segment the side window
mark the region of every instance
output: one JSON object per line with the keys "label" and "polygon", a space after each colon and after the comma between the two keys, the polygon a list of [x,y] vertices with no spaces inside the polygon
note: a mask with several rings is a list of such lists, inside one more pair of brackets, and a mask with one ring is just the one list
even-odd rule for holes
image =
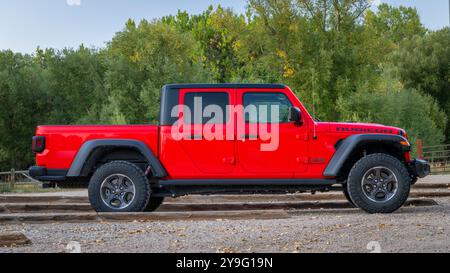
{"label": "side window", "polygon": [[228,120],[227,105],[229,105],[229,94],[224,92],[187,92],[184,96],[184,106],[188,108],[187,110],[185,107],[184,118],[184,122],[187,124],[204,124],[208,123],[217,124],[225,124]]}
{"label": "side window", "polygon": [[285,123],[289,122],[289,109],[292,105],[286,95],[282,93],[251,92],[243,94],[244,117],[246,123]]}

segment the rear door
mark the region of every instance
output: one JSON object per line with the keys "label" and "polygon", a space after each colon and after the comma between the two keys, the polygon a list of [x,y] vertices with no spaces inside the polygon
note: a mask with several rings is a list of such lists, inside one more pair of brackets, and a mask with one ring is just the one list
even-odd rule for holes
{"label": "rear door", "polygon": [[[227,127],[232,128],[233,121],[227,107],[234,104],[235,97],[233,89],[220,89],[184,89],[180,90],[180,105],[184,106],[180,111],[182,116],[180,120],[183,124],[183,137],[180,141],[184,151],[200,171],[207,174],[221,174],[233,172],[235,165],[235,142],[233,138],[227,137]],[[234,132],[228,132],[229,136],[233,136]]]}

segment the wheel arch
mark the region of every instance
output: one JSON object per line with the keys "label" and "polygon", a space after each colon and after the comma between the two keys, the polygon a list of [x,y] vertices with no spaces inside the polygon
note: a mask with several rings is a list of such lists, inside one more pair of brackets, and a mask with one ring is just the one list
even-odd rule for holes
{"label": "wheel arch", "polygon": [[[124,159],[124,160],[132,158],[146,162],[150,167],[153,177],[160,178],[167,176],[167,173],[156,156],[146,144],[141,141],[129,139],[98,139],[96,140],[91,140],[84,143],[80,148],[67,174],[67,177],[83,177],[89,175],[99,161],[108,159],[108,157],[112,159]],[[127,157],[125,158],[121,158],[117,156],[120,155]]]}
{"label": "wheel arch", "polygon": [[404,141],[408,142],[405,138],[399,135],[375,134],[363,134],[359,135],[353,135],[345,139],[338,141],[336,147],[336,151],[332,158],[329,162],[323,174],[325,177],[338,177],[345,178],[353,165],[360,159],[366,155],[377,153],[385,153],[393,156],[401,161],[405,161],[404,153],[411,150],[410,146],[404,146],[400,143]]}

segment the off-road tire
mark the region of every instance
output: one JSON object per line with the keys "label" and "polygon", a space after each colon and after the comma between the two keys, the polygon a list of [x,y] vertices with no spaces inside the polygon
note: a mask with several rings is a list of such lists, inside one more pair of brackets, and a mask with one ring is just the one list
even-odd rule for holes
{"label": "off-road tire", "polygon": [[346,199],[352,207],[357,207],[356,205],[351,198],[348,192],[347,185],[348,184],[344,184],[343,187],[343,193]]}
{"label": "off-road tire", "polygon": [[[89,199],[92,206],[97,212],[141,212],[146,208],[151,192],[150,184],[144,172],[136,165],[126,161],[113,161],[103,165],[97,169],[91,178],[89,183],[88,190]],[[135,190],[134,199],[126,208],[120,209],[115,209],[106,205],[102,199],[101,194],[101,186],[105,178],[114,174],[121,174],[129,177],[134,185]]]}
{"label": "off-road tire", "polygon": [[[347,182],[347,188],[350,198],[355,204],[356,206],[369,213],[391,213],[397,210],[405,203],[409,195],[411,184],[411,180],[408,172],[404,164],[394,157],[387,154],[372,154],[362,158],[354,165],[349,174]],[[393,172],[397,179],[397,190],[390,200],[383,202],[376,202],[370,199],[363,193],[362,180],[365,173],[372,168],[380,167],[378,166],[386,168]]]}
{"label": "off-road tire", "polygon": [[147,205],[144,210],[146,212],[152,212],[159,208],[159,206],[163,203],[164,199],[164,197],[153,197],[151,195]]}

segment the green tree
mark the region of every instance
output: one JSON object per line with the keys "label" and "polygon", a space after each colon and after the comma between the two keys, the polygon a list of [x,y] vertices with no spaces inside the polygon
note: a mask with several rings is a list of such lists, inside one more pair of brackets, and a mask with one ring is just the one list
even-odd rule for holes
{"label": "green tree", "polygon": [[236,14],[232,10],[223,8],[220,5],[215,9],[211,6],[201,14],[189,16],[186,12],[180,12],[175,16],[168,16],[163,18],[161,22],[174,26],[179,30],[186,33],[192,33],[193,37],[199,44],[200,54],[205,67],[211,74],[215,82],[228,82],[232,80],[240,66],[242,65],[236,55],[236,51],[239,47],[239,40],[246,28],[245,16]]}
{"label": "green tree", "polygon": [[[393,62],[396,67],[400,81],[404,84],[406,88],[413,88],[418,90],[425,94],[429,94],[436,99],[442,109],[450,116],[450,28],[448,27],[439,31],[431,32],[424,36],[403,43],[399,50],[393,55]],[[450,121],[447,125],[446,138],[450,141]]]}
{"label": "green tree", "polygon": [[351,96],[339,100],[338,105],[344,119],[350,121],[378,123],[404,128],[407,132],[412,143],[418,138],[422,139],[426,145],[433,145],[440,144],[445,139],[444,130],[447,119],[446,115],[431,96],[422,94],[414,89],[401,90],[394,92],[375,92],[365,89],[361,89]]}
{"label": "green tree", "polygon": [[104,99],[107,95],[105,92],[103,81],[106,68],[100,54],[96,50],[87,48],[82,45],[77,50],[71,49],[64,49],[60,51],[55,51],[51,49],[43,50],[38,49],[35,56],[35,61],[45,69],[45,79],[49,92],[49,99],[52,106],[50,110],[48,123],[59,124],[69,124],[92,123],[98,122]]}
{"label": "green tree", "polygon": [[50,105],[46,88],[46,83],[43,77],[41,68],[33,62],[32,58],[28,55],[24,55],[7,50],[8,51],[0,51],[0,99],[1,103],[0,112],[0,169],[7,170],[11,168],[22,169],[27,167],[33,160],[33,155],[31,152],[31,137],[34,133],[36,125],[46,120],[47,114],[47,110]]}
{"label": "green tree", "polygon": [[[208,81],[209,77],[203,67],[198,51],[198,45],[190,33],[184,33],[172,26],[159,22],[149,22],[143,19],[138,26],[130,20],[123,31],[117,33],[108,46],[107,52],[108,58],[108,67],[105,79],[106,87],[110,95],[108,99],[109,103],[103,112],[105,116],[100,119],[111,122],[142,123],[157,122],[159,110],[159,93],[162,86],[167,83],[186,82],[199,82]],[[110,111],[116,114],[111,116]]]}
{"label": "green tree", "polygon": [[403,6],[398,7],[394,7],[384,3],[380,5],[379,4],[377,12],[367,11],[365,18],[365,23],[367,28],[373,31],[372,33],[379,39],[391,41],[396,44],[398,44],[404,40],[408,40],[413,38],[418,35],[424,35],[426,31],[421,22],[417,9]]}
{"label": "green tree", "polygon": [[[285,1],[267,0],[250,0],[250,12],[254,13],[253,20],[265,29],[265,34],[261,40],[268,42],[263,46],[257,46],[260,42],[250,36],[247,40],[248,44],[243,48],[250,49],[262,49],[251,62],[261,64],[260,59],[265,60],[264,64],[270,68],[255,71],[270,71],[271,77],[290,85],[300,98],[311,108],[313,91],[315,93],[317,114],[320,118],[330,120],[339,120],[339,113],[336,108],[336,101],[341,96],[354,92],[360,80],[366,80],[369,71],[365,56],[361,54],[363,23],[364,14],[370,5],[369,1],[359,0],[340,1],[318,0]],[[250,64],[246,72],[252,75],[252,65]]]}

